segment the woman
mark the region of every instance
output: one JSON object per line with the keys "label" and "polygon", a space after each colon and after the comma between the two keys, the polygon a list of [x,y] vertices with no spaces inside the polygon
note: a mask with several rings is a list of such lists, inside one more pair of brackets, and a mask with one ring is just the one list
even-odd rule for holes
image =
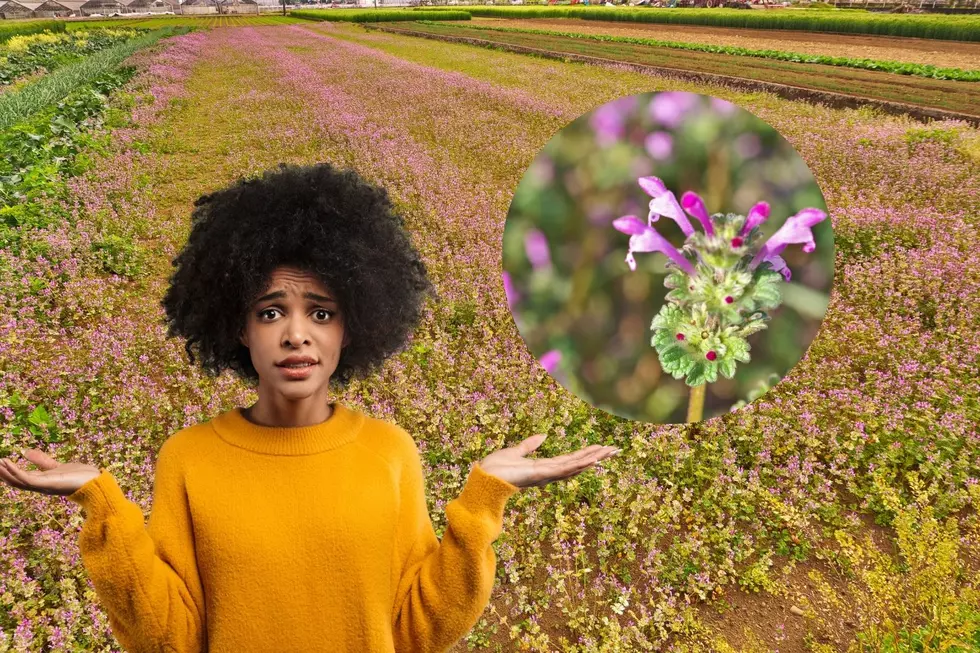
{"label": "woman", "polygon": [[204,371],[215,377],[227,368],[257,386],[258,401],[174,433],[162,446],[156,463],[152,512],[146,526],[139,505],[127,500],[109,471],[81,463],[61,463],[33,448],[24,455],[41,470],[27,472],[5,458],[0,464],[0,478],[17,489],[66,496],[86,510],[79,542],[82,558],[119,642],[129,651],[235,653],[257,651],[445,651],[469,631],[489,602],[497,562],[491,544],[501,533],[504,503],[519,489],[575,476],[615,452],[598,444],[552,459],[526,459],[545,439],[540,434],[489,455],[473,465],[461,494],[446,506],[447,528],[440,543],[428,515],[420,454],[411,436],[399,427],[329,400],[329,389],[375,369],[404,345],[420,319],[423,299],[433,286],[385,191],[325,163],[310,167],[285,166],[198,199],[187,244],[172,264],[177,268],[163,302],[171,336],[184,336],[191,364],[197,351]]}

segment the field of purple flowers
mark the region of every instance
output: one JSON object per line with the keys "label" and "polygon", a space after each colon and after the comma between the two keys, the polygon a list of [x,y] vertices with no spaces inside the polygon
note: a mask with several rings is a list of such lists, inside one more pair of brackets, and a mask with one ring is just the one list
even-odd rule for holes
{"label": "field of purple flowers", "polygon": [[[186,238],[195,197],[282,162],[347,164],[387,188],[404,215],[440,293],[410,346],[374,378],[354,384],[339,400],[405,427],[420,444],[433,522],[442,535],[445,504],[459,493],[472,460],[538,432],[551,433],[540,454],[549,457],[599,441],[625,449],[594,471],[550,486],[525,490],[509,502],[497,550],[499,578],[489,607],[471,633],[452,650],[516,651],[968,651],[980,646],[980,393],[976,381],[980,352],[980,132],[960,122],[921,124],[868,111],[835,110],[753,93],[366,31],[356,26],[320,24],[201,31],[169,39],[132,59],[143,71],[114,96],[115,109],[128,117],[113,124],[109,146],[89,153],[95,163],[44,206],[67,221],[23,234],[21,250],[0,255],[0,290],[7,303],[0,324],[0,443],[6,451],[38,446],[57,458],[106,466],[148,514],[156,452],[172,432],[255,398],[228,375],[212,381],[187,364],[182,342],[165,340],[159,305],[174,256]],[[539,149],[569,121],[616,97],[657,90],[687,90],[728,99],[772,125],[798,150],[821,186],[835,234],[836,277],[823,327],[799,364],[771,391],[738,412],[694,425],[653,425],[616,418],[584,404],[550,378],[522,341],[507,306],[501,275],[501,237],[513,190]],[[0,651],[119,651],[77,554],[82,512],[66,499],[22,493],[0,484]],[[751,619],[738,607],[768,605],[769,619]],[[106,251],[96,242],[118,243],[107,270]],[[712,626],[717,611],[727,611],[727,626]]]}

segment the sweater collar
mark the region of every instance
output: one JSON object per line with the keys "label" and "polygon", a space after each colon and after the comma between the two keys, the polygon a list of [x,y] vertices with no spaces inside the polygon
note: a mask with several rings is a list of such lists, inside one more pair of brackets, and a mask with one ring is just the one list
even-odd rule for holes
{"label": "sweater collar", "polygon": [[212,426],[219,437],[229,444],[258,453],[278,455],[309,455],[333,449],[353,441],[358,436],[364,423],[364,415],[335,402],[331,416],[325,421],[315,425],[299,427],[272,427],[255,424],[243,416],[241,407],[236,407],[219,415],[211,420]]}

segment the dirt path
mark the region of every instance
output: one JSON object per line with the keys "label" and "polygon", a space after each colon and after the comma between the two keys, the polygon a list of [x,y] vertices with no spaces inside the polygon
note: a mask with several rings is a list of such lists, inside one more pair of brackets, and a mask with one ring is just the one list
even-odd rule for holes
{"label": "dirt path", "polygon": [[845,35],[783,30],[733,29],[697,26],[632,23],[628,25],[620,23],[575,19],[529,19],[523,20],[480,18],[474,18],[470,21],[453,21],[476,26],[496,26],[551,30],[589,34],[601,34],[679,42],[741,47],[749,49],[773,49],[803,53],[925,64],[966,69],[980,69],[980,43],[891,37]]}

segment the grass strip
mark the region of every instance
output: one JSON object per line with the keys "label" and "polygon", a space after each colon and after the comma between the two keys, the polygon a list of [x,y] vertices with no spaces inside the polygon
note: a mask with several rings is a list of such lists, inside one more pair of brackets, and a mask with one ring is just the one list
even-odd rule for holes
{"label": "grass strip", "polygon": [[34,34],[44,32],[62,32],[66,31],[65,22],[56,20],[46,20],[21,23],[0,24],[0,44],[15,36],[20,36]]}
{"label": "grass strip", "polygon": [[[805,54],[775,50],[755,50],[740,47],[678,42],[600,34],[592,34],[523,28],[467,25],[462,27],[466,29],[537,34],[601,41],[655,46],[693,51],[755,57],[800,63],[820,64],[880,71],[905,75],[912,75],[937,79],[975,82],[980,80],[980,70],[966,70],[955,68],[942,68],[927,64],[922,64]],[[433,24],[429,21],[420,20],[421,24]]]}
{"label": "grass strip", "polygon": [[75,89],[111,69],[138,50],[151,45],[162,38],[173,35],[181,28],[165,27],[148,33],[94,54],[68,66],[58,69],[16,92],[8,93],[0,96],[0,129],[4,129],[30,117],[34,113],[64,98]]}
{"label": "grass strip", "polygon": [[[699,25],[738,28],[795,30],[801,31],[922,38],[944,40],[980,41],[980,17],[973,15],[901,14],[881,14],[852,10],[807,11],[799,10],[766,11],[713,8],[687,9],[584,7],[515,7],[471,6],[466,9],[472,16],[507,18],[574,18],[605,21]],[[443,10],[438,7],[425,10]]]}
{"label": "grass strip", "polygon": [[288,15],[309,20],[339,22],[385,22],[426,20],[433,21],[456,20],[470,20],[471,15],[468,11],[454,10],[447,10],[431,12],[423,11],[411,11],[403,9],[363,10],[339,10],[291,10]]}

